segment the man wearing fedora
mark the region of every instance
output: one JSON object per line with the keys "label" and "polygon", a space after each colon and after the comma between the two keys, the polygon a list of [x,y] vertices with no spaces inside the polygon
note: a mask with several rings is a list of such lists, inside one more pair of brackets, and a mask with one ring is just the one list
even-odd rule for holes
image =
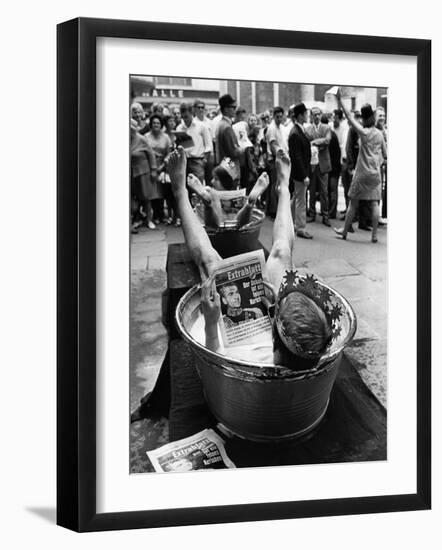
{"label": "man wearing fedora", "polygon": [[307,109],[304,103],[299,103],[289,108],[289,114],[293,122],[293,127],[290,132],[288,140],[289,154],[291,162],[291,173],[290,184],[293,192],[292,211],[292,215],[294,219],[295,231],[296,235],[301,238],[312,239],[312,235],[306,231],[306,194],[310,181],[309,176],[311,157],[311,153],[310,142],[305,133],[304,126],[307,120]]}
{"label": "man wearing fedora", "polygon": [[237,107],[235,99],[229,94],[225,94],[219,98],[220,109],[222,117],[216,128],[215,134],[215,161],[217,165],[226,157],[230,158],[235,165],[236,171],[236,176],[235,180],[239,181],[240,175],[240,160],[242,152],[238,144],[237,138],[232,127],[232,121]]}

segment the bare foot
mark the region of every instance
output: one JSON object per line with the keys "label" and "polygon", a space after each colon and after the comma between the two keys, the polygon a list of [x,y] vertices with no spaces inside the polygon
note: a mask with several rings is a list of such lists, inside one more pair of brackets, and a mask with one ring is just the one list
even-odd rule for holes
{"label": "bare foot", "polygon": [[194,174],[189,174],[187,177],[187,184],[192,191],[194,191],[205,203],[210,203],[211,199],[210,194],[205,186],[201,182]]}
{"label": "bare foot", "polygon": [[181,192],[186,191],[186,167],[187,161],[184,149],[180,146],[170,154],[169,159],[168,168],[171,181],[172,188],[174,195],[178,195]]}
{"label": "bare foot", "polygon": [[259,197],[264,193],[269,184],[269,177],[267,173],[263,172],[259,177],[256,182],[254,186],[249,194],[248,199],[249,204],[254,204]]}
{"label": "bare foot", "polygon": [[276,158],[276,169],[277,173],[278,185],[281,188],[288,188],[290,175],[291,165],[289,157],[283,151],[279,151]]}

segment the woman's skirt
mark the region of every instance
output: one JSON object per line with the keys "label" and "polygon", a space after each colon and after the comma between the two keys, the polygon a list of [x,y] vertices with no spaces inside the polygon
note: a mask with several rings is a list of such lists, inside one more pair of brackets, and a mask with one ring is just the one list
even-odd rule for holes
{"label": "woman's skirt", "polygon": [[136,197],[140,202],[147,200],[151,200],[164,198],[164,193],[163,184],[158,182],[153,182],[149,173],[147,173],[132,178],[132,182],[131,187],[132,195]]}
{"label": "woman's skirt", "polygon": [[359,175],[355,174],[349,189],[348,195],[351,199],[364,200],[381,200],[381,179],[372,175]]}

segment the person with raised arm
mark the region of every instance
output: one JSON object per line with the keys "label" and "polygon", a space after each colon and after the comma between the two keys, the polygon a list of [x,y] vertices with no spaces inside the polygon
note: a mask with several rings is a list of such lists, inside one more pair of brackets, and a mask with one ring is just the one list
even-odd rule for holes
{"label": "person with raised arm", "polygon": [[336,94],[338,104],[346,116],[349,123],[357,133],[360,139],[360,148],[351,185],[348,193],[349,203],[343,228],[333,228],[339,237],[345,240],[350,229],[360,200],[369,200],[371,205],[373,229],[371,239],[373,243],[377,243],[377,233],[379,218],[379,202],[381,198],[381,165],[387,157],[386,145],[382,132],[375,127],[375,113],[370,105],[366,104],[361,107],[362,124],[358,122],[351,112],[344,105],[340,88],[338,88]]}

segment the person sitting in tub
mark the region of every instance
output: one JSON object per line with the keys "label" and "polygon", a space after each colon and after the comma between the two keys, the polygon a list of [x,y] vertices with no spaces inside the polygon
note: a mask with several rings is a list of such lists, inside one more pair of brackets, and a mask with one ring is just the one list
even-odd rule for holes
{"label": "person sitting in tub", "polygon": [[[277,212],[273,227],[273,242],[263,276],[273,289],[280,289],[275,304],[267,303],[270,313],[274,308],[273,339],[273,348],[268,351],[267,359],[260,358],[261,362],[282,365],[295,370],[302,370],[314,367],[326,351],[332,339],[340,333],[336,321],[341,314],[339,306],[331,304],[331,293],[324,287],[319,287],[312,276],[302,277],[293,270],[294,230],[290,206],[289,179],[290,175],[290,161],[287,155],[281,152],[276,159],[278,202]],[[221,310],[220,297],[215,288],[214,273],[221,258],[211,244],[208,236],[193,210],[189,201],[185,183],[186,159],[183,149],[178,148],[170,155],[169,168],[173,191],[175,195],[180,213],[186,242],[192,258],[198,267],[202,281],[201,304],[205,322],[205,346],[215,352],[222,352],[218,335],[218,322]]]}
{"label": "person sitting in tub", "polygon": [[[215,228],[219,227],[226,218],[221,201],[219,191],[234,191],[237,186],[235,177],[236,167],[234,163],[228,158],[224,158],[220,164],[213,169],[212,176],[211,186],[204,186],[198,178],[192,174],[187,175],[187,186],[202,200],[204,207],[204,222],[207,227]],[[236,213],[236,228],[242,227],[250,222],[252,217],[252,213],[257,201],[267,188],[269,184],[269,177],[264,171],[258,178],[241,209]]]}

